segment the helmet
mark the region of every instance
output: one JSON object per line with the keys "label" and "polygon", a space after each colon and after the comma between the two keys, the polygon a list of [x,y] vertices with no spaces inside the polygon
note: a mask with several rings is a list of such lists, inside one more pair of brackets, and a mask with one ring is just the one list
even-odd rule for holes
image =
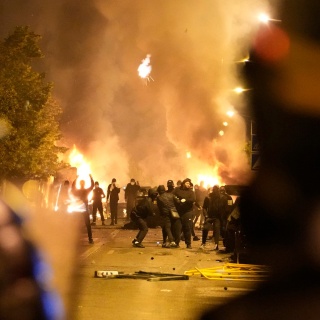
{"label": "helmet", "polygon": [[170,186],[174,186],[174,184],[173,180],[168,180],[167,183],[168,188]]}

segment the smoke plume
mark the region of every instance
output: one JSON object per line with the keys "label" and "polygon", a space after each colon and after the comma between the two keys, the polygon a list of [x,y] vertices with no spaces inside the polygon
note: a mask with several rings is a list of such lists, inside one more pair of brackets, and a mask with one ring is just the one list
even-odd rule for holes
{"label": "smoke plume", "polygon": [[[91,0],[2,0],[0,26],[2,38],[8,35],[16,25],[30,25],[33,31],[43,36],[41,46],[45,57],[42,68],[47,74],[48,80],[54,82],[54,94],[64,111],[61,127],[64,137],[63,144],[71,148],[74,143],[91,163],[95,179],[109,181],[114,177],[124,186],[132,177],[147,185],[165,184],[168,179],[178,180],[189,176],[196,184],[199,175],[217,175],[219,183],[234,184],[247,183],[251,176],[249,162],[244,150],[247,135],[245,122],[241,114],[246,113],[245,95],[236,95],[232,90],[241,84],[240,72],[243,65],[240,60],[245,58],[258,25],[257,17],[260,12],[269,9],[267,0],[219,0],[215,1],[167,0]],[[152,78],[149,82],[139,77],[137,71],[139,65],[147,55],[151,54]],[[227,110],[236,112],[232,119],[226,115]],[[228,121],[228,127],[222,124]]]}

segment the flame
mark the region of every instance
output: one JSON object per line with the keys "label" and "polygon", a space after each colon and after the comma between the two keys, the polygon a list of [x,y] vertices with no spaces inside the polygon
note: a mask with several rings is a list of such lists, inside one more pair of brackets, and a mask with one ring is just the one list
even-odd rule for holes
{"label": "flame", "polygon": [[[80,180],[85,180],[85,188],[89,188],[91,184],[91,180],[88,174],[91,174],[91,167],[90,163],[85,158],[78,150],[74,144],[72,151],[71,150],[69,157],[69,162],[71,166],[77,168],[77,173],[78,177],[76,185],[76,188],[80,188]],[[67,205],[67,212],[70,213],[78,212],[82,212],[86,210],[85,206],[82,201],[75,197],[69,189],[68,198],[66,201]],[[59,210],[58,203],[61,191],[62,185],[60,185],[58,191],[54,210],[56,211]],[[106,195],[106,189],[107,183],[104,181],[99,181],[99,187],[103,189]],[[88,196],[89,204],[91,200],[93,192],[90,192]]]}
{"label": "flame", "polygon": [[198,170],[198,172],[194,174],[195,180],[198,185],[199,185],[202,180],[204,183],[204,187],[208,189],[211,188],[216,185],[223,185],[223,182],[218,172],[219,172],[219,166],[217,163],[216,165],[208,168],[202,168],[202,170]]}
{"label": "flame", "polygon": [[207,189],[212,187],[216,185],[221,185],[221,182],[218,176],[212,175],[207,175],[199,174],[198,173],[197,178],[198,183],[199,185],[202,180],[204,183],[204,185]]}
{"label": "flame", "polygon": [[75,145],[74,145],[72,150],[69,156],[69,162],[72,167],[76,167],[77,169],[77,174],[78,176],[77,183],[76,187],[79,188],[80,187],[79,183],[81,179],[85,181],[85,188],[87,188],[90,186],[91,182],[89,175],[91,172],[90,164],[89,162],[85,160],[84,156],[78,151]]}
{"label": "flame", "polygon": [[[76,167],[77,168],[77,172],[78,178],[76,184],[76,188],[80,188],[80,180],[84,180],[85,182],[85,188],[88,188],[91,184],[91,180],[89,176],[91,173],[90,163],[89,162],[85,160],[84,156],[79,152],[75,145],[74,145],[72,150],[69,156],[69,162],[72,167]],[[83,203],[76,198],[71,194],[70,195],[69,199],[70,201],[68,207],[68,211],[69,213],[76,212],[80,212],[85,211],[85,207]],[[92,191],[88,196],[89,201],[92,197]]]}
{"label": "flame", "polygon": [[143,62],[139,65],[138,69],[138,73],[140,77],[149,81],[151,80],[149,79],[153,80],[151,76],[150,75],[152,68],[152,67],[150,64],[150,59],[151,55],[149,54],[147,54],[146,58],[141,61]]}

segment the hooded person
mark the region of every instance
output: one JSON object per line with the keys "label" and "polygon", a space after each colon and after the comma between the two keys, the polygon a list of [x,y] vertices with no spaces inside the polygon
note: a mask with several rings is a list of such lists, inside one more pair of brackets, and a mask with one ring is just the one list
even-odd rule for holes
{"label": "hooded person", "polygon": [[131,178],[130,182],[127,185],[125,189],[125,197],[126,205],[127,219],[128,221],[131,213],[131,211],[134,207],[136,203],[137,196],[140,189],[140,187],[137,183],[134,178]]}
{"label": "hooded person", "polygon": [[191,187],[191,179],[187,178],[182,181],[180,188],[174,188],[173,194],[181,201],[177,207],[178,212],[181,218],[182,228],[183,233],[185,242],[188,249],[192,249],[191,243],[191,239],[193,222],[193,205],[195,202],[195,194]]}
{"label": "hooded person", "polygon": [[173,193],[166,190],[164,185],[159,185],[157,189],[159,194],[157,197],[157,205],[162,219],[162,223],[161,225],[162,229],[163,241],[162,247],[169,248],[175,248],[179,246],[181,230],[181,221],[180,216],[174,217],[173,213],[177,211],[176,207],[180,201]]}
{"label": "hooded person", "polygon": [[111,221],[110,225],[116,225],[118,216],[117,217],[118,211],[118,205],[120,189],[119,185],[116,183],[116,179],[114,178],[113,177],[111,184],[108,185],[107,192],[107,201],[109,201],[110,205]]}
{"label": "hooded person", "polygon": [[135,237],[132,242],[133,247],[144,248],[142,242],[147,234],[148,232],[148,226],[146,220],[148,216],[155,216],[155,208],[153,204],[158,194],[157,190],[153,188],[148,190],[148,196],[141,197],[134,207],[131,211],[130,216],[131,220],[139,227],[139,231]]}

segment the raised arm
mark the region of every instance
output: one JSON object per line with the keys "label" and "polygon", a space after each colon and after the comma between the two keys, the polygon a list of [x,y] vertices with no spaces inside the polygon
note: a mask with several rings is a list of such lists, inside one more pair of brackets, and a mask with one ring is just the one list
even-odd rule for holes
{"label": "raised arm", "polygon": [[86,190],[90,190],[91,191],[94,187],[94,181],[91,174],[89,174],[89,176],[91,180],[91,186]]}

